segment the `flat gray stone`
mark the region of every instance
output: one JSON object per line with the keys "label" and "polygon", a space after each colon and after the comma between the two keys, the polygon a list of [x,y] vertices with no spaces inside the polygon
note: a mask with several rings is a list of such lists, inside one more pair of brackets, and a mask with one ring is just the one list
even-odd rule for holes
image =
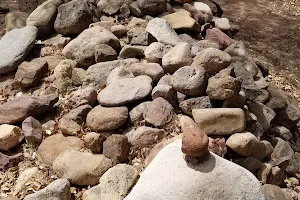
{"label": "flat gray stone", "polygon": [[38,30],[36,27],[32,26],[26,26],[26,27],[19,29],[14,29],[4,35],[0,41],[0,74],[3,74],[11,72],[17,69],[17,68],[24,60],[27,55],[31,50],[32,49],[37,37]]}
{"label": "flat gray stone", "polygon": [[151,94],[152,88],[152,79],[148,76],[142,75],[144,76],[140,76],[133,78],[125,78],[120,80],[116,80],[116,81],[110,84],[104,89],[100,92],[98,96],[98,100],[102,106],[120,106],[135,102],[140,100],[146,97]]}

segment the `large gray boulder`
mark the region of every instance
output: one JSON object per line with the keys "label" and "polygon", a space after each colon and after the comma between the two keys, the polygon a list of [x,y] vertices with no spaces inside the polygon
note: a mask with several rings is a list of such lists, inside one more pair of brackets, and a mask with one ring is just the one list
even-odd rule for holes
{"label": "large gray boulder", "polygon": [[264,194],[262,193],[260,183],[252,173],[242,167],[235,164],[212,153],[211,153],[207,159],[195,165],[185,162],[184,155],[181,150],[181,140],[176,140],[176,141],[163,148],[152,161],[141,175],[139,180],[125,200],[154,200],[187,200],[204,199],[225,200],[232,199],[255,200],[265,200]]}
{"label": "large gray boulder", "polygon": [[32,49],[37,37],[38,30],[36,27],[32,26],[28,26],[20,29],[15,29],[10,31],[4,35],[0,41],[0,74],[3,74],[11,72],[15,70],[16,70],[20,63],[24,60],[27,55],[31,50]]}
{"label": "large gray boulder", "polygon": [[58,14],[55,21],[54,25],[55,31],[63,35],[75,35],[80,33],[84,30],[89,27],[89,26],[93,21],[93,12],[95,11],[95,7],[87,0],[81,1],[83,0],[74,0],[67,3],[61,5],[58,9]]}
{"label": "large gray boulder", "polygon": [[52,33],[54,30],[54,24],[56,17],[58,11],[57,10],[60,5],[65,2],[62,0],[48,0],[36,8],[29,16],[26,21],[26,25],[36,26],[38,28],[39,36],[43,37],[48,35]]}
{"label": "large gray boulder", "polygon": [[69,59],[75,60],[81,65],[86,67],[91,65],[95,63],[95,58],[96,48],[98,44],[106,44],[112,47],[117,51],[120,47],[120,42],[116,36],[108,30],[100,26],[96,26],[87,29],[82,32],[78,37],[74,39],[67,45],[65,47],[62,52],[63,55]]}

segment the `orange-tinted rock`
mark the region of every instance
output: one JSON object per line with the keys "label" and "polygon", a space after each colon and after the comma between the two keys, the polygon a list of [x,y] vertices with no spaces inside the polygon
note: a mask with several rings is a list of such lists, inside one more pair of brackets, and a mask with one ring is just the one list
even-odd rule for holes
{"label": "orange-tinted rock", "polygon": [[181,147],[183,154],[184,152],[187,156],[198,157],[202,157],[208,154],[209,152],[208,148],[209,142],[209,140],[205,132],[190,118],[186,116],[181,116],[180,118],[180,122],[183,134],[182,143],[182,147]]}

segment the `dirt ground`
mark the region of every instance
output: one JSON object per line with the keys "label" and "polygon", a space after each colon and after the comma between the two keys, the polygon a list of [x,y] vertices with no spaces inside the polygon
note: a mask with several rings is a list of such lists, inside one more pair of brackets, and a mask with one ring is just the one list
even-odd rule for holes
{"label": "dirt ground", "polygon": [[271,75],[269,78],[275,84],[292,93],[296,98],[300,99],[300,0],[217,0],[224,12],[224,17],[227,17],[232,22],[240,26],[240,31],[235,37],[235,39],[244,41],[249,51],[253,58],[260,61],[271,70]]}
{"label": "dirt ground", "polygon": [[[261,62],[270,69],[271,75],[269,76],[269,80],[285,90],[291,93],[300,101],[300,0],[215,0],[221,7],[224,11],[224,17],[227,17],[232,22],[240,26],[240,31],[235,37],[235,39],[244,41],[250,53],[254,59]],[[30,12],[35,8],[33,7],[46,0],[0,0],[0,7],[10,8],[10,10],[18,10]],[[4,14],[0,14],[0,35],[4,34]]]}

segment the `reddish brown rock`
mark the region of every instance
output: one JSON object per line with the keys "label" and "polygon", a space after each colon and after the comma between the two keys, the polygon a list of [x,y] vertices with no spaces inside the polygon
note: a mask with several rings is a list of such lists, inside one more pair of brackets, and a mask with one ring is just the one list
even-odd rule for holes
{"label": "reddish brown rock", "polygon": [[195,157],[202,157],[208,154],[209,152],[208,148],[209,142],[209,140],[207,136],[203,130],[190,118],[186,116],[181,116],[180,119],[181,128],[183,133],[182,144],[181,150],[184,153],[188,156]]}
{"label": "reddish brown rock", "polygon": [[107,157],[111,159],[116,162],[124,162],[128,161],[129,150],[130,148],[128,140],[126,136],[122,135],[114,134],[107,138],[105,142],[103,144],[103,154]]}
{"label": "reddish brown rock", "polygon": [[235,43],[235,40],[234,40],[227,35],[223,32],[220,30],[216,28],[211,28],[213,29],[208,29],[206,30],[206,34],[205,39],[208,40],[218,43],[222,49],[224,49],[231,45],[231,44]]}
{"label": "reddish brown rock", "polygon": [[32,117],[29,117],[25,119],[22,124],[22,129],[25,136],[26,142],[31,145],[36,146],[40,144],[43,138],[43,132],[41,123],[37,120]]}

